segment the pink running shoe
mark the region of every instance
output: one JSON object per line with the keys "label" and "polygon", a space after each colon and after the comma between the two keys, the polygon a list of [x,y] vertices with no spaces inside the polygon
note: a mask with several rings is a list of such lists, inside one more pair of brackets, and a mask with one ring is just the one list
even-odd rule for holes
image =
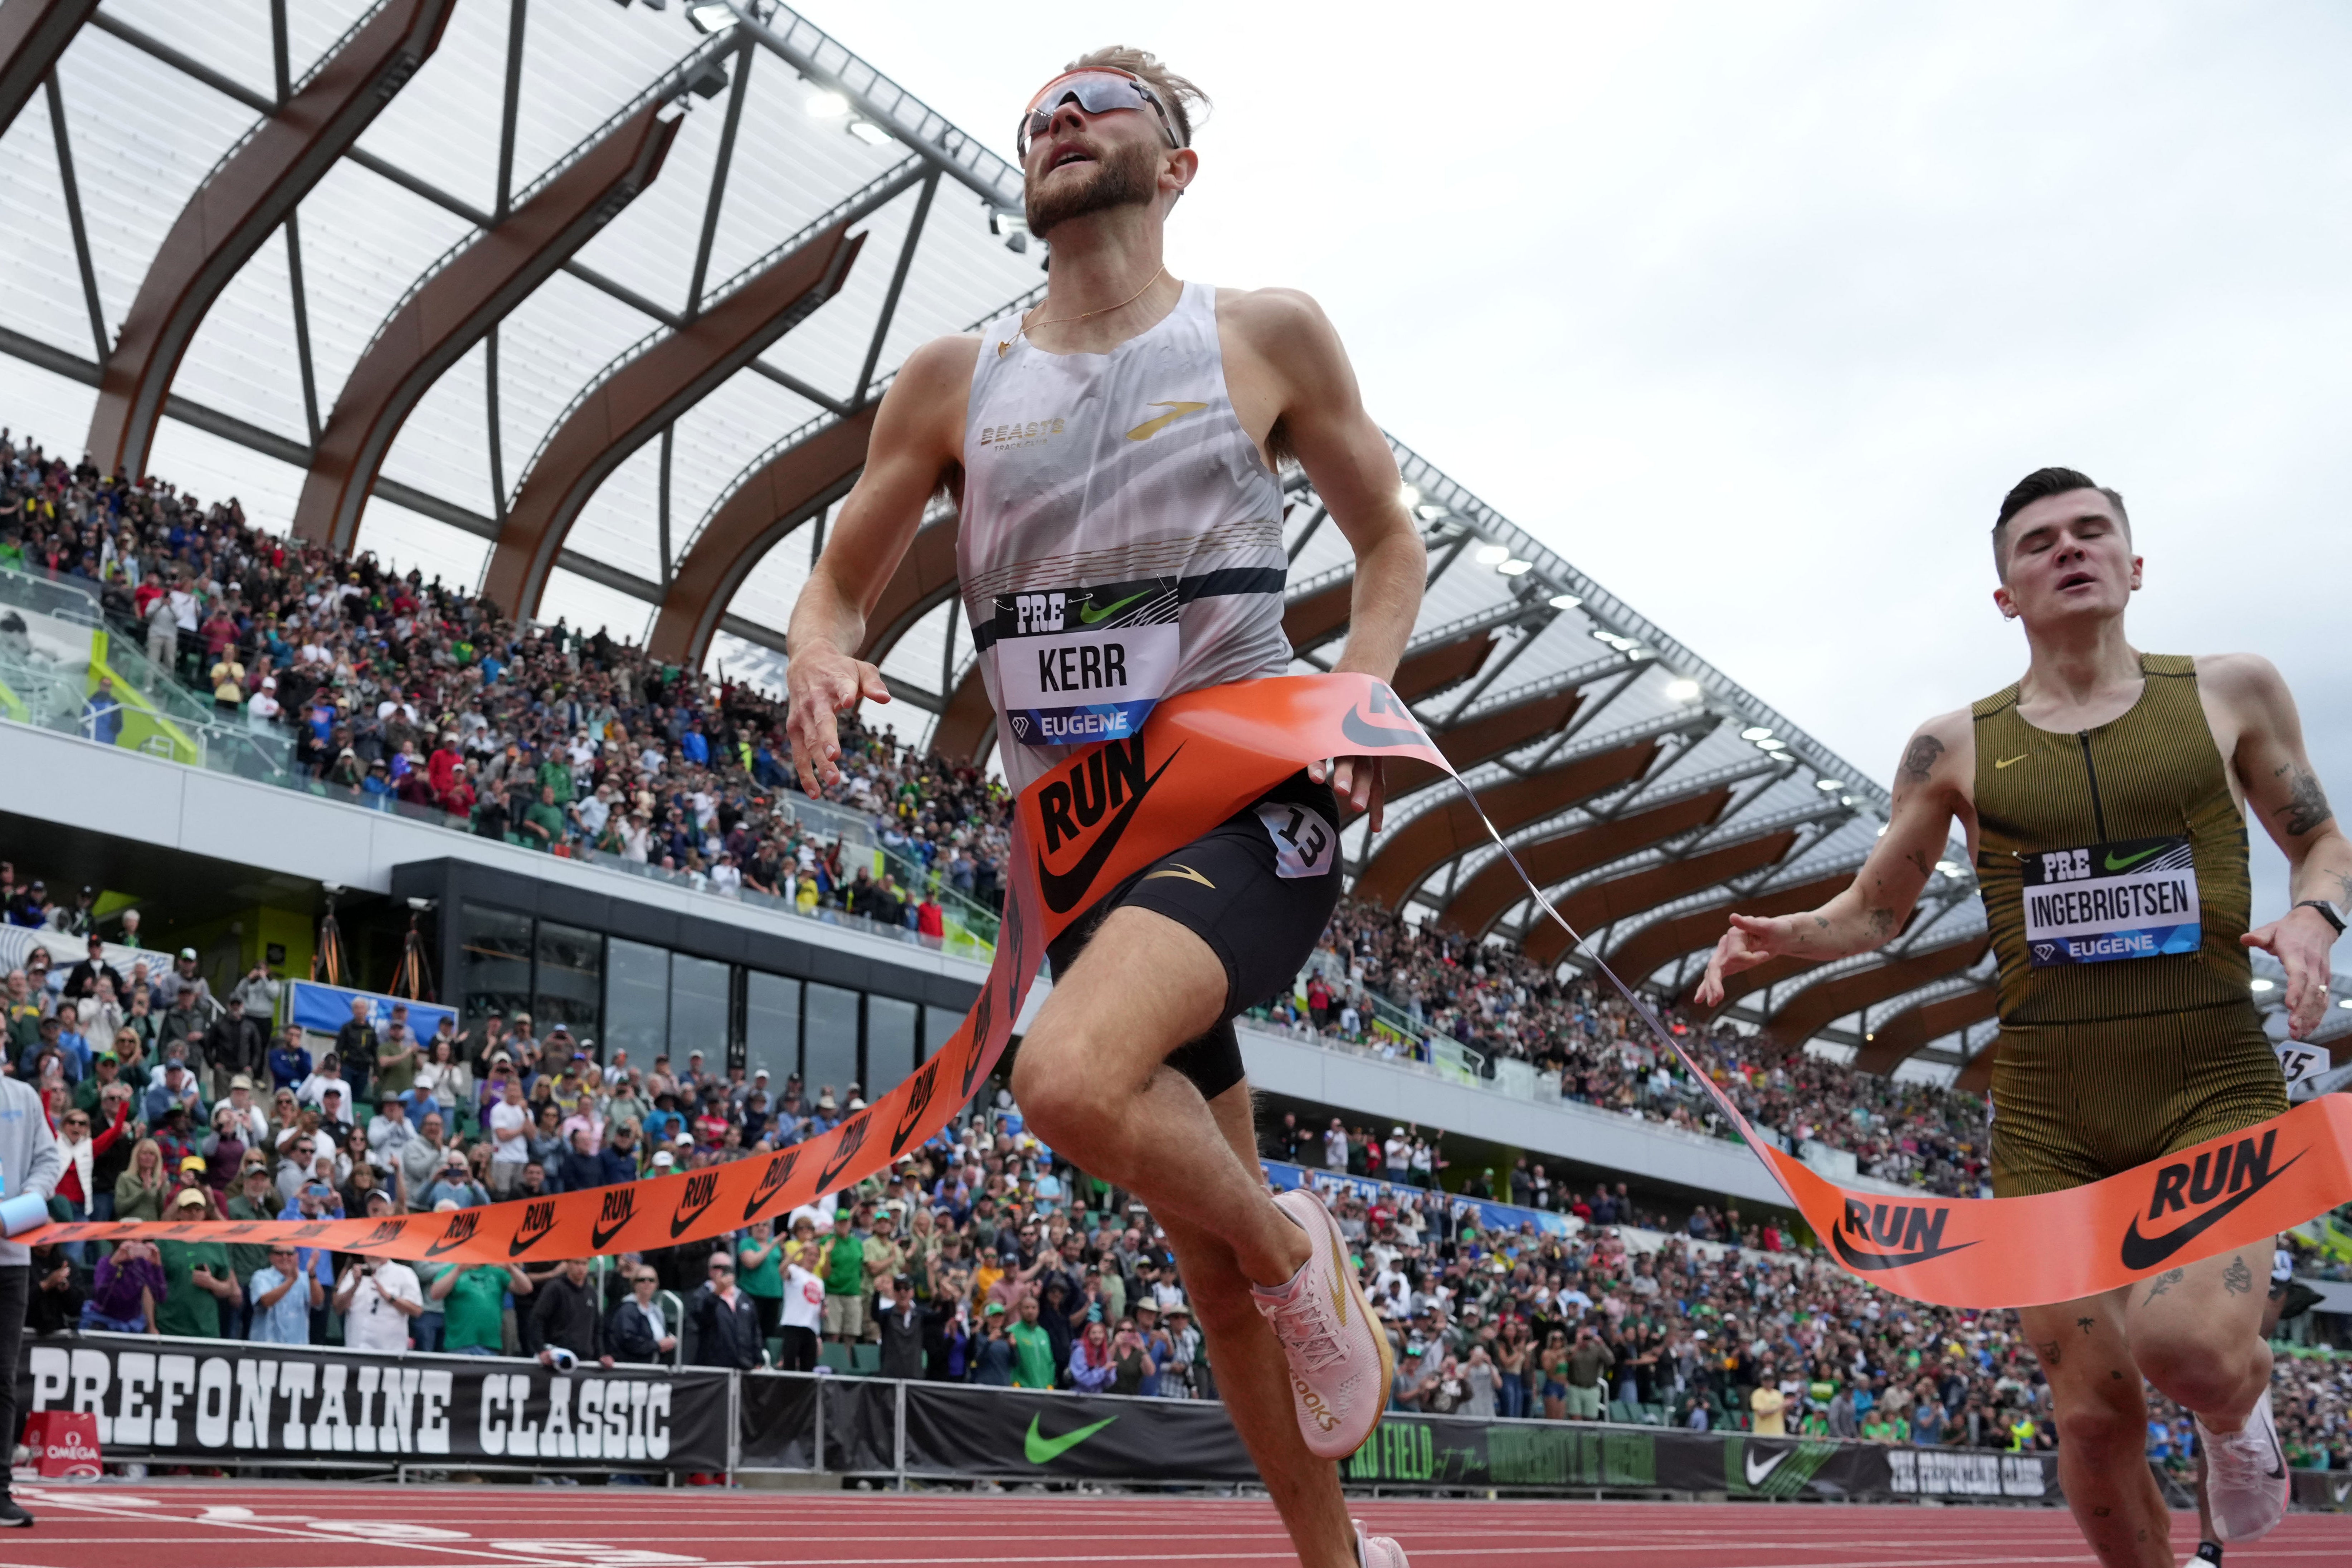
{"label": "pink running shoe", "polygon": [[1407,1555],[1397,1542],[1391,1538],[1368,1535],[1360,1521],[1351,1521],[1355,1530],[1358,1559],[1361,1568],[1409,1568]]}
{"label": "pink running shoe", "polygon": [[2236,1433],[2219,1435],[2208,1432],[2200,1417],[2197,1431],[2205,1444],[2208,1463],[2207,1495],[2218,1539],[2228,1544],[2257,1540],[2278,1523],[2288,1505],[2291,1483],[2274,1427],[2270,1390],[2265,1389],[2243,1426]]}
{"label": "pink running shoe", "polygon": [[1384,1327],[1376,1320],[1349,1261],[1345,1237],[1316,1194],[1299,1188],[1276,1197],[1276,1205],[1306,1232],[1313,1250],[1296,1276],[1282,1288],[1252,1289],[1256,1306],[1269,1320],[1288,1363],[1299,1426],[1307,1447],[1319,1458],[1338,1459],[1350,1456],[1369,1438],[1381,1418],[1394,1373],[1393,1353]]}

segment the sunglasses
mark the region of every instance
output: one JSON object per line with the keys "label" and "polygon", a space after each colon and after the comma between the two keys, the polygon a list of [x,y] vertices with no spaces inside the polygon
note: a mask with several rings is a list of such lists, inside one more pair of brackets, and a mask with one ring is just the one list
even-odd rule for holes
{"label": "sunglasses", "polygon": [[1089,117],[1119,110],[1149,109],[1157,114],[1171,148],[1182,146],[1169,114],[1152,90],[1141,79],[1129,73],[1104,68],[1068,73],[1049,82],[1023,116],[1015,137],[1018,154],[1024,159],[1032,138],[1046,134],[1061,104],[1073,101]]}

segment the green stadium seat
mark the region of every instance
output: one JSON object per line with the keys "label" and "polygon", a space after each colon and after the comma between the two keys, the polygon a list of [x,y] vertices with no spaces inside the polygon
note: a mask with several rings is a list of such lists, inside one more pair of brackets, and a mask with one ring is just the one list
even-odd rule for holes
{"label": "green stadium seat", "polygon": [[851,1375],[872,1376],[879,1373],[881,1365],[880,1345],[862,1342],[851,1346]]}
{"label": "green stadium seat", "polygon": [[820,1364],[836,1375],[846,1375],[850,1370],[850,1360],[848,1348],[835,1342],[827,1341],[820,1346]]}
{"label": "green stadium seat", "polygon": [[1612,1400],[1607,1406],[1607,1417],[1611,1422],[1622,1424],[1633,1424],[1637,1419],[1632,1405],[1621,1400]]}

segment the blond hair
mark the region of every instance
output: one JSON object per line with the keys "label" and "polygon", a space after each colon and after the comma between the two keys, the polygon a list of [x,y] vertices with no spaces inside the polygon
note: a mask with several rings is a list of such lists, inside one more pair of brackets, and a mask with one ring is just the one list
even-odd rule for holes
{"label": "blond hair", "polygon": [[1129,72],[1148,83],[1154,90],[1175,128],[1181,143],[1189,147],[1192,140],[1194,109],[1206,112],[1212,106],[1209,97],[1194,82],[1169,68],[1153,52],[1121,45],[1113,45],[1093,50],[1068,63],[1066,71],[1105,68]]}

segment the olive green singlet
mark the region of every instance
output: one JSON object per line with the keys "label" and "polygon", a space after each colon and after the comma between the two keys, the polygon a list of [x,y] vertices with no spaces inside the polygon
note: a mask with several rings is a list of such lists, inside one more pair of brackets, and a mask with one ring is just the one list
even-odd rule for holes
{"label": "olive green singlet", "polygon": [[[1993,1067],[1995,1194],[2007,1196],[2083,1185],[2172,1151],[2283,1113],[2287,1106],[2281,1070],[2251,996],[2249,957],[2241,943],[2252,910],[2246,829],[2200,698],[2192,658],[2142,654],[2143,694],[2120,718],[2079,733],[2041,731],[2020,716],[2016,685],[1973,704],[1979,878],[1999,965],[2000,1054]],[[2027,899],[2071,889],[2046,878],[2179,862],[2182,839],[2192,860],[2200,932],[2185,950],[2091,962],[2049,962],[2053,942],[2029,938]],[[2124,948],[2159,942],[2179,915],[2158,912],[2112,921],[2136,929],[2106,942]],[[2161,889],[2140,896],[2147,909],[2163,909]]]}

